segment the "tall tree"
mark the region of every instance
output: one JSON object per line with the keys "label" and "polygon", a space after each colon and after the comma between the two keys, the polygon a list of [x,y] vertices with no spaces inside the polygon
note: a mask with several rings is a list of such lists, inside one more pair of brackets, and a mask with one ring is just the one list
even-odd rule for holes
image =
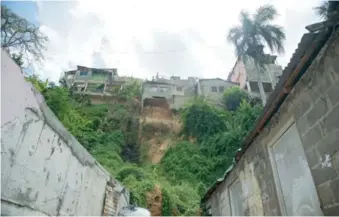
{"label": "tall tree", "polygon": [[325,0],[318,6],[314,8],[316,12],[322,19],[326,20],[330,20],[334,19],[338,20],[339,18],[339,1],[331,1]]}
{"label": "tall tree", "polygon": [[241,58],[244,62],[253,61],[257,69],[258,82],[261,98],[264,105],[266,102],[266,98],[260,74],[260,71],[266,70],[267,56],[264,52],[264,47],[266,46],[273,52],[283,53],[284,51],[283,43],[285,39],[285,34],[283,28],[278,25],[272,24],[272,21],[278,16],[277,10],[271,5],[266,5],[258,8],[256,12],[251,15],[245,10],[241,11],[240,16],[240,25],[235,26],[230,29],[227,36],[227,40],[235,46],[236,55]]}
{"label": "tall tree", "polygon": [[15,52],[26,55],[31,55],[37,60],[43,59],[43,51],[45,50],[45,46],[48,39],[39,29],[38,27],[32,24],[25,19],[20,17],[5,6],[1,4],[1,46],[11,52]]}

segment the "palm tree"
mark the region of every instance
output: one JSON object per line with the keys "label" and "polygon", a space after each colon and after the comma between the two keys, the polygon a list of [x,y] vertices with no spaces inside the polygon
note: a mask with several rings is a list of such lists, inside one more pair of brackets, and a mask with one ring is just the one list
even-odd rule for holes
{"label": "palm tree", "polygon": [[316,12],[322,19],[326,20],[339,19],[339,1],[331,1],[325,0],[318,6],[314,8]]}
{"label": "palm tree", "polygon": [[285,40],[285,34],[282,27],[271,23],[278,15],[277,10],[271,5],[266,5],[258,8],[256,12],[252,16],[246,11],[241,11],[240,16],[240,25],[235,26],[230,29],[227,37],[228,41],[234,45],[237,57],[240,57],[245,63],[249,59],[253,61],[257,69],[258,77],[258,82],[261,98],[264,105],[266,102],[266,97],[260,75],[260,71],[266,70],[267,59],[264,51],[264,47],[267,46],[271,52],[284,53],[283,41]]}

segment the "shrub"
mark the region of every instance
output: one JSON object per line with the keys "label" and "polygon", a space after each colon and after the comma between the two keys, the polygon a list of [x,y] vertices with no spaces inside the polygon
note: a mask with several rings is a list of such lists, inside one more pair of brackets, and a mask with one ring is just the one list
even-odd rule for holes
{"label": "shrub", "polygon": [[245,90],[238,88],[240,87],[235,86],[230,88],[229,88],[224,92],[223,96],[223,100],[222,100],[225,106],[228,111],[236,111],[236,110],[240,105],[243,100],[248,101],[249,101],[250,98],[248,94]]}

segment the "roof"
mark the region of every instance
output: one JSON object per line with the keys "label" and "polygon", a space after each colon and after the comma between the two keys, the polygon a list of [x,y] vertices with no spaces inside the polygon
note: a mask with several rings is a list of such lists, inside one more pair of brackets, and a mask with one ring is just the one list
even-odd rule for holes
{"label": "roof", "polygon": [[223,81],[227,83],[234,84],[238,85],[238,83],[226,80],[219,78],[207,78],[205,79],[199,79],[199,82],[204,81],[209,81],[218,80]]}
{"label": "roof", "polygon": [[168,85],[172,85],[170,83],[162,81],[145,81],[144,84],[159,84]]}
{"label": "roof", "polygon": [[243,148],[236,153],[236,159],[232,165],[227,169],[222,178],[220,178],[215,182],[211,186],[203,196],[202,201],[205,201],[224,180],[234,167],[237,161],[239,161],[241,157],[259,134],[272,117],[277,111],[291,91],[295,84],[299,81],[300,77],[304,74],[309,66],[327,41],[332,32],[333,31],[326,31],[328,30],[316,33],[307,33],[302,36],[301,40],[290,61],[283,71],[283,74],[271,95],[270,96],[261,114],[257,120],[254,127],[245,138],[243,144]]}

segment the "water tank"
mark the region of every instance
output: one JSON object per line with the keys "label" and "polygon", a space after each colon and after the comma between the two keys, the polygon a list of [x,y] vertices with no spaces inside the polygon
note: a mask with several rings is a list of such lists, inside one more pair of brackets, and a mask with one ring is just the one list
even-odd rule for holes
{"label": "water tank", "polygon": [[150,212],[146,209],[139,207],[127,206],[129,207],[124,207],[119,211],[118,216],[151,216]]}

